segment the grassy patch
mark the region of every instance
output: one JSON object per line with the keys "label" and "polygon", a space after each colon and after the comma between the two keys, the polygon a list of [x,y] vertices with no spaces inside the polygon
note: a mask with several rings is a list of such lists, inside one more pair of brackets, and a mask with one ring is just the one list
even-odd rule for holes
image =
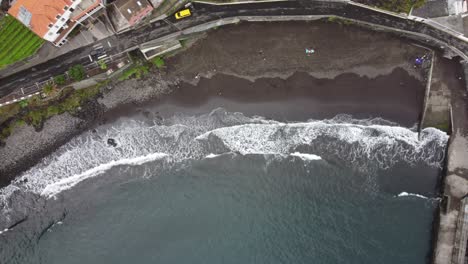
{"label": "grassy patch", "polygon": [[24,59],[34,54],[41,47],[44,42],[44,40],[40,38],[31,31],[25,26],[11,16],[6,16],[0,19],[0,68],[6,67],[5,66]]}
{"label": "grassy patch", "polygon": [[358,0],[356,1],[367,5],[374,6],[390,11],[398,13],[409,13],[412,7],[417,8],[422,6],[427,1],[425,0]]}
{"label": "grassy patch", "polygon": [[165,62],[163,58],[158,56],[158,57],[153,58],[151,61],[154,66],[155,66],[159,69],[164,67],[165,66]]}
{"label": "grassy patch", "polygon": [[20,112],[21,108],[19,104],[12,104],[1,107],[0,108],[0,124],[4,123],[7,120],[12,117],[16,115]]}
{"label": "grassy patch", "polygon": [[424,6],[425,0],[386,0],[379,6],[382,8],[391,11],[399,13],[409,13],[411,9],[414,5],[415,8],[422,6],[423,4]]}
{"label": "grassy patch", "polygon": [[436,128],[449,134],[451,132],[450,129],[450,125],[448,121],[446,122],[440,123],[434,126]]}
{"label": "grassy patch", "polygon": [[341,25],[349,25],[354,23],[351,20],[345,19],[339,17],[333,16],[329,16],[331,17],[328,17],[327,21],[333,23],[337,23]]}
{"label": "grassy patch", "polygon": [[135,66],[130,68],[123,72],[121,76],[117,79],[120,81],[127,80],[131,78],[134,78],[139,79],[149,73],[149,67],[146,65],[137,65]]}

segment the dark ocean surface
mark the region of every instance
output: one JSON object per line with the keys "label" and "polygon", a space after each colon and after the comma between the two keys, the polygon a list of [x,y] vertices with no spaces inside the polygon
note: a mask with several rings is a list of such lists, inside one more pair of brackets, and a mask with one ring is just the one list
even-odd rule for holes
{"label": "dark ocean surface", "polygon": [[[430,252],[433,214],[438,203],[437,185],[448,135],[429,127],[420,134],[379,118],[359,120],[343,115],[327,120],[310,120],[302,122],[280,122],[217,109],[201,115],[178,114],[168,118],[122,118],[75,138],[1,191],[1,206],[0,263],[223,263],[427,263]],[[114,139],[117,147],[108,146],[108,138]]]}

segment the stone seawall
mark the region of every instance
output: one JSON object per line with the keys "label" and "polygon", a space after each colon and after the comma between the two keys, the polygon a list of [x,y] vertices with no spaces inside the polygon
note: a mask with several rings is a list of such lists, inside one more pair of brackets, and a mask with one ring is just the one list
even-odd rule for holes
{"label": "stone seawall", "polygon": [[435,234],[435,247],[433,257],[433,264],[463,264],[466,247],[467,230],[459,223],[464,223],[466,215],[462,212],[466,211],[461,201],[468,193],[468,122],[466,90],[466,85],[464,80],[468,78],[464,69],[460,63],[435,56],[431,84],[431,89],[425,107],[427,111],[421,123],[425,126],[439,126],[440,129],[444,128],[451,136],[448,145],[446,170],[446,175],[443,179],[442,199],[437,217],[438,221],[438,229]]}

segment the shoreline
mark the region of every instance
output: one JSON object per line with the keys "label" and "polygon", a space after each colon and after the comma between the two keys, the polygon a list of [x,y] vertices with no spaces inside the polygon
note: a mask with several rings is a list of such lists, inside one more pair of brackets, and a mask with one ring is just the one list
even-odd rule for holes
{"label": "shoreline", "polygon": [[[308,81],[316,82],[316,87],[333,86],[334,80],[341,80],[341,88],[347,85],[346,79],[368,84],[367,88],[362,88],[361,92],[370,91],[372,80],[378,80],[382,84],[386,84],[385,78],[393,78],[386,75],[390,69],[392,75],[395,71],[415,85],[419,80],[421,86],[415,90],[424,89],[423,72],[415,70],[412,66],[412,58],[424,54],[425,50],[391,34],[372,31],[351,25],[346,26],[318,21],[314,23],[302,22],[252,23],[227,26],[220,30],[211,31],[206,38],[199,40],[189,49],[181,51],[167,59],[167,68],[161,72],[156,72],[143,79],[111,83],[102,89],[103,97],[98,99],[88,108],[84,107],[80,115],[83,119],[63,115],[47,120],[41,132],[34,132],[30,126],[22,127],[6,140],[6,146],[0,148],[0,157],[10,162],[4,162],[0,170],[0,185],[5,185],[19,173],[28,169],[73,137],[92,127],[106,122],[108,117],[117,117],[119,110],[130,111],[136,105],[152,104],[160,97],[175,91],[171,96],[177,96],[177,92],[207,85],[211,87],[209,93],[216,91],[216,86],[223,87],[227,85],[219,76],[223,76],[240,85],[249,85],[251,90],[261,89],[266,93],[270,93],[274,84],[284,87],[289,84],[284,78],[293,72],[286,80],[296,80],[298,85],[297,96],[306,89]],[[336,114],[348,111],[359,113],[355,108],[360,103],[352,103],[358,97],[351,92],[343,97],[343,102],[332,102],[331,98],[340,99],[341,91],[336,90],[323,98],[300,102],[303,108],[312,102],[327,101],[321,115],[316,118],[326,117],[326,107]],[[410,97],[396,96],[386,105],[388,114],[392,111],[392,104],[401,103],[396,98],[411,98],[419,103],[413,105],[407,101],[408,112],[417,111],[410,119],[417,120],[423,100],[413,93]],[[241,94],[223,94],[231,101],[248,99],[252,94],[245,91]],[[373,97],[381,97],[379,91],[364,101],[379,107],[386,106]],[[304,55],[304,48],[312,46],[318,51],[311,57]],[[374,69],[369,76],[362,77],[357,69],[370,69]],[[333,72],[334,79],[323,78],[325,72]],[[373,47],[364,46],[360,43],[372,41]],[[410,127],[415,123],[409,119],[403,122]],[[179,95],[193,98],[197,93],[183,94]],[[396,94],[406,92],[403,84]],[[200,81],[202,85],[194,87],[194,81]],[[340,104],[349,106],[340,111]],[[311,98],[321,93],[310,93]],[[57,132],[56,127],[66,128]],[[279,93],[275,95],[282,98],[284,94]],[[235,41],[242,38],[243,44]],[[338,47],[337,43],[348,43]],[[327,38],[322,37],[326,32]]]}
{"label": "shoreline", "polygon": [[[113,88],[100,98],[84,107],[80,114],[84,118],[78,118],[67,113],[56,116],[46,121],[42,130],[37,133],[32,126],[23,126],[7,140],[7,144],[14,141],[40,137],[54,143],[48,146],[39,146],[31,155],[24,158],[17,167],[1,171],[0,176],[4,173],[20,174],[32,167],[41,159],[51,154],[75,136],[101,125],[107,125],[122,117],[144,116],[169,117],[175,113],[182,112],[198,115],[209,112],[216,108],[221,107],[231,112],[242,112],[249,116],[259,115],[280,121],[300,122],[312,119],[320,120],[333,118],[338,115],[345,114],[357,119],[380,118],[410,128],[417,124],[421,114],[424,85],[402,69],[398,67],[392,74],[379,76],[375,78],[360,77],[352,73],[344,73],[333,79],[317,79],[306,73],[297,72],[287,79],[278,78],[259,78],[254,83],[247,79],[221,74],[214,75],[212,79],[202,78],[197,86],[183,82],[176,85],[159,80],[160,87],[156,92],[153,88],[154,76],[139,80],[133,80],[112,84]],[[367,94],[365,90],[377,83],[385,90],[390,86],[397,86],[398,90],[384,96],[385,100],[375,100],[377,94],[381,95],[382,88]],[[340,92],[340,97],[336,93],[351,82],[356,85],[355,89],[363,91]],[[407,94],[402,101],[401,96],[410,85],[419,86],[420,91],[415,90],[413,94]],[[0,181],[0,187],[7,186],[14,177],[6,180],[2,177]],[[119,103],[109,101],[115,94],[119,94]],[[125,101],[121,95],[125,90],[129,97]],[[395,81],[399,82],[403,80],[407,81],[407,85],[401,85]],[[35,144],[33,140],[24,145],[30,146]],[[135,88],[143,84],[149,85],[144,88]],[[137,97],[134,93],[135,89],[141,92]],[[394,113],[395,108],[399,109],[398,113]],[[57,127],[63,128],[57,131]],[[55,140],[49,140],[51,136]]]}

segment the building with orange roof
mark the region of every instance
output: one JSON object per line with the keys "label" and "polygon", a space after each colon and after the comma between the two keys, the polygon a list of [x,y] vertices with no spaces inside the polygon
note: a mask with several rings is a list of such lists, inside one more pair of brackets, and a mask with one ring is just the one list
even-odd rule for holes
{"label": "building with orange roof", "polygon": [[59,46],[64,44],[69,33],[77,26],[97,12],[104,8],[104,0],[16,0],[8,11],[8,13],[16,18],[36,34],[42,38],[53,43],[54,45]]}

